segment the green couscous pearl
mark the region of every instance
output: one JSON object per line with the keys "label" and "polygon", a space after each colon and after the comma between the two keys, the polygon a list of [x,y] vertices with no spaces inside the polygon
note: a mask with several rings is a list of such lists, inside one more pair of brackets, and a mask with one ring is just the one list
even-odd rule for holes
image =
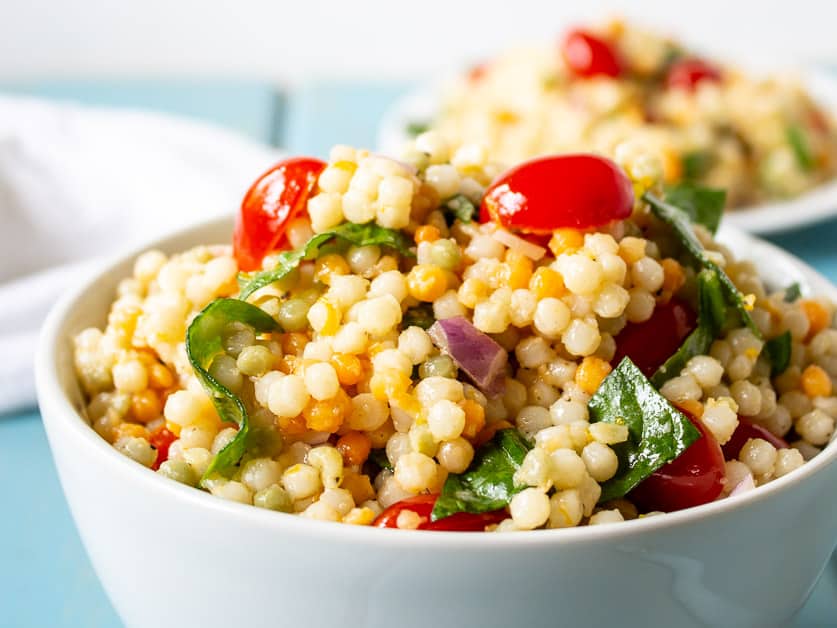
{"label": "green couscous pearl", "polygon": [[221,384],[234,393],[240,392],[243,384],[243,379],[241,373],[238,368],[236,359],[228,355],[220,355],[213,360],[208,372]]}
{"label": "green couscous pearl", "polygon": [[431,244],[429,251],[429,262],[446,270],[453,270],[458,267],[460,260],[460,251],[458,245],[450,239],[439,239]]}
{"label": "green couscous pearl", "polygon": [[237,359],[237,366],[241,373],[248,376],[260,376],[269,371],[272,366],[274,361],[274,357],[270,350],[266,347],[261,345],[251,345],[242,350]]}
{"label": "green couscous pearl", "polygon": [[285,301],[280,305],[277,317],[277,321],[285,331],[294,332],[306,329],[308,325],[307,314],[312,304],[302,297],[295,297]]}
{"label": "green couscous pearl", "polygon": [[271,427],[253,427],[250,432],[248,439],[248,457],[272,457],[280,454],[284,445],[284,440],[281,433]]}
{"label": "green couscous pearl", "polygon": [[419,370],[419,375],[422,379],[430,377],[438,377],[455,378],[457,374],[457,369],[452,359],[449,356],[441,355],[429,359],[420,365]]}
{"label": "green couscous pearl", "polygon": [[255,331],[251,326],[241,322],[235,321],[226,325],[222,332],[222,345],[226,353],[234,357],[238,356],[243,348],[252,344],[255,342]]}
{"label": "green couscous pearl", "polygon": [[192,467],[184,461],[180,460],[166,460],[159,466],[158,473],[170,479],[189,486],[196,486],[198,481],[197,475]]}
{"label": "green couscous pearl", "polygon": [[284,489],[274,484],[258,492],[254,496],[253,502],[255,506],[276,511],[285,512],[291,512],[292,508],[292,500],[290,496]]}

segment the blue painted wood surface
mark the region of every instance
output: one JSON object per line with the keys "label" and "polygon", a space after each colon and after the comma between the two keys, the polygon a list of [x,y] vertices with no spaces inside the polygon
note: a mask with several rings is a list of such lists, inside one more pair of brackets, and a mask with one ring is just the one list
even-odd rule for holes
{"label": "blue painted wood surface", "polygon": [[[0,513],[0,625],[13,627],[90,628],[113,628],[121,625],[93,571],[71,519],[50,456],[38,412],[34,409],[10,416],[0,416]],[[8,87],[7,91],[93,104],[144,108],[184,115],[219,124],[268,143],[282,143],[290,152],[325,156],[334,142],[374,148],[377,119],[390,103],[407,88],[407,84],[377,83],[333,83],[304,85],[287,98],[269,85],[249,82],[106,81],[88,82],[57,81]],[[837,281],[837,220],[772,239],[811,263],[833,281]],[[792,626],[809,628],[837,625],[837,560],[832,560],[807,605]]]}

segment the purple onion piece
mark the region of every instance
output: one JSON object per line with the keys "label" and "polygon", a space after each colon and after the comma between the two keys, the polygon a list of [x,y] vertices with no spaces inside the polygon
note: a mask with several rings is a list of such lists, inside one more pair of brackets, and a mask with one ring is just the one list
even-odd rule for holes
{"label": "purple onion piece", "polygon": [[428,331],[431,338],[441,351],[449,355],[457,365],[486,396],[493,397],[502,393],[505,385],[505,368],[508,358],[507,352],[496,342],[463,317],[454,317],[434,322]]}

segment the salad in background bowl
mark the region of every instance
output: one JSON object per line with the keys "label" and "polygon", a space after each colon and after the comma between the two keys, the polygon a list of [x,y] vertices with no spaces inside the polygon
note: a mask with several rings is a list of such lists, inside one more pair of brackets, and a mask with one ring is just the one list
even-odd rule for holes
{"label": "salad in background bowl", "polygon": [[380,150],[396,154],[414,132],[432,127],[454,145],[482,142],[496,160],[510,165],[534,156],[559,152],[590,151],[614,157],[617,151],[655,152],[662,159],[664,183],[672,185],[685,181],[727,189],[730,221],[755,232],[769,232],[831,216],[837,204],[837,184],[834,180],[837,139],[832,114],[837,104],[837,84],[827,73],[807,72],[794,76],[743,71],[692,50],[674,40],[617,20],[597,27],[571,29],[554,45],[508,50],[449,81],[418,89],[396,104],[382,122],[379,135]]}

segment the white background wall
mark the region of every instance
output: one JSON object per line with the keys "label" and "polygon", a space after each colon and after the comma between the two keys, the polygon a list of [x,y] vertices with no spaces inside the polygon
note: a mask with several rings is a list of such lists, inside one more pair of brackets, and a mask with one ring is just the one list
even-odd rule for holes
{"label": "white background wall", "polygon": [[528,37],[549,40],[566,24],[586,17],[618,12],[673,31],[707,48],[734,56],[781,61],[837,60],[837,3],[832,0],[692,0],[574,1],[560,0],[481,0],[461,3],[454,0],[291,0],[0,0],[0,79],[55,76],[90,77],[180,75],[228,76],[237,75],[294,81],[309,77],[390,77],[439,71],[467,59],[478,59],[500,46]]}

